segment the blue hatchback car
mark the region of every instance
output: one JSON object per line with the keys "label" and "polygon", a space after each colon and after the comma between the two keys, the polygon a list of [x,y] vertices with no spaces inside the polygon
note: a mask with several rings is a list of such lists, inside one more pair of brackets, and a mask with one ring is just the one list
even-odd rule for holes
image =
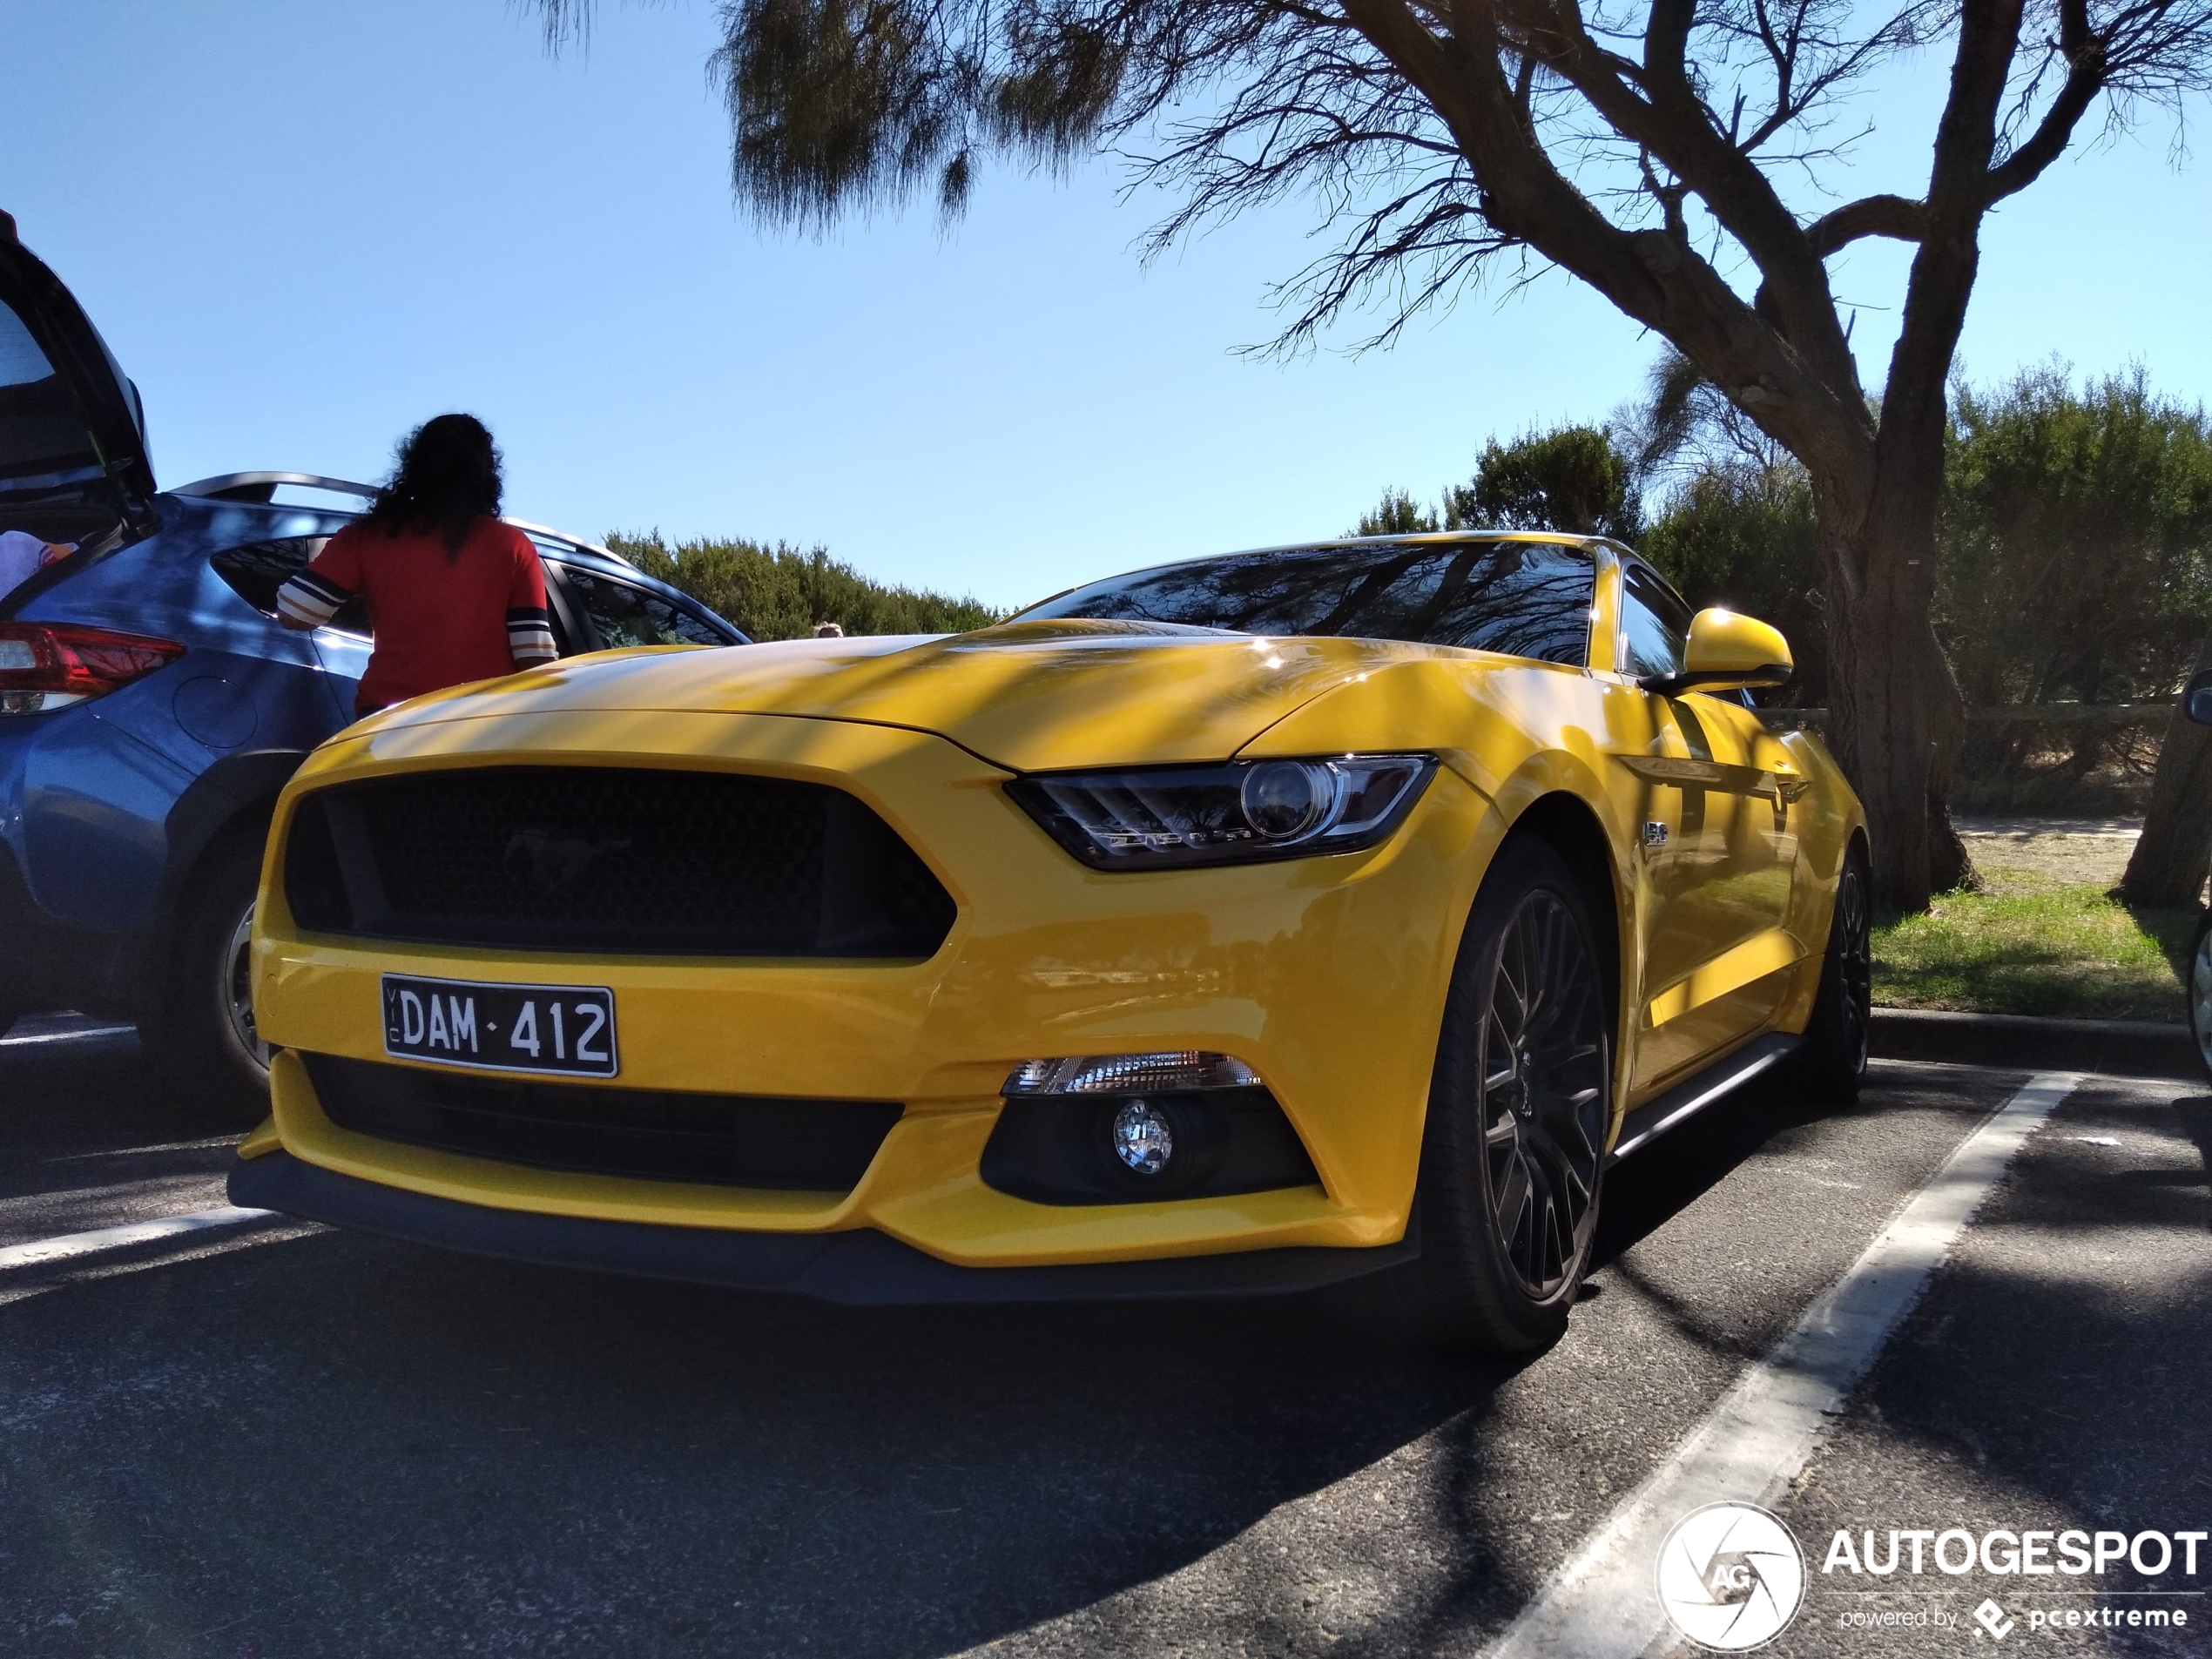
{"label": "blue hatchback car", "polygon": [[[309,750],[348,723],[370,647],[366,617],[343,613],[314,633],[290,632],[274,620],[275,589],[374,495],[367,487],[292,473],[242,473],[158,491],[138,394],[71,294],[0,216],[0,529],[16,557],[46,543],[49,561],[0,596],[0,1032],[24,1012],[70,1008],[132,1022],[176,1084],[250,1109],[266,1096],[266,1052],[254,1034],[246,968],[251,916],[266,827],[278,792]],[[747,644],[738,629],[600,547],[523,523],[543,558],[556,637],[563,655],[637,644]]]}

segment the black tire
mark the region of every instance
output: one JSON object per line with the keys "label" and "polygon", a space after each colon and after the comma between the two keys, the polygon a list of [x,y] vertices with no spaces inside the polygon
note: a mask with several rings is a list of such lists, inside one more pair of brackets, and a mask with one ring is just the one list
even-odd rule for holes
{"label": "black tire", "polygon": [[1871,869],[1863,842],[1851,841],[1839,877],[1821,978],[1797,1062],[1802,1085],[1819,1103],[1841,1105],[1857,1101],[1868,1062],[1871,1039]]}
{"label": "black tire", "polygon": [[258,833],[233,833],[211,851],[193,873],[184,897],[159,1018],[140,1034],[142,1044],[165,1085],[198,1104],[212,1107],[245,1122],[257,1121],[268,1111],[268,1050],[255,1034],[247,992],[246,945],[260,878],[263,840]]}
{"label": "black tire", "polygon": [[1429,1102],[1415,1214],[1422,1252],[1395,1285],[1401,1324],[1423,1345],[1461,1352],[1521,1353],[1553,1343],[1565,1330],[1595,1237],[1612,1099],[1613,997],[1583,900],[1566,863],[1547,845],[1523,835],[1502,847],[1475,901],[1453,972]]}
{"label": "black tire", "polygon": [[2191,1028],[2202,1061],[2209,1075],[2212,1075],[2212,911],[2209,911],[2200,924],[2190,952],[2188,981],[2187,988]]}

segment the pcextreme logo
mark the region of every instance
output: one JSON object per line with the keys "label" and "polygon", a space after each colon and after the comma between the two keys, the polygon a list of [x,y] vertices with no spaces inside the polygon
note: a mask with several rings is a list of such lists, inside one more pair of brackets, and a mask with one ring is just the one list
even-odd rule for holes
{"label": "pcextreme logo", "polygon": [[1786,1629],[1804,1601],[1805,1561],[1792,1534],[1777,1517],[1756,1505],[1717,1501],[1693,1511],[1676,1524],[1661,1545],[1656,1568],[1656,1588],[1661,1604],[1677,1631],[1703,1649],[1726,1652],[1746,1651],[1764,1646]]}

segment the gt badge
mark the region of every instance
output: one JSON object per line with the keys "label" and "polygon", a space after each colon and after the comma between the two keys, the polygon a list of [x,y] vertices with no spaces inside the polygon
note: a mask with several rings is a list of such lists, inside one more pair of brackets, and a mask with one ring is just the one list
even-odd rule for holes
{"label": "gt badge", "polygon": [[1668,843],[1669,833],[1669,826],[1663,822],[1648,821],[1643,825],[1642,836],[1643,843],[1648,847],[1663,846]]}

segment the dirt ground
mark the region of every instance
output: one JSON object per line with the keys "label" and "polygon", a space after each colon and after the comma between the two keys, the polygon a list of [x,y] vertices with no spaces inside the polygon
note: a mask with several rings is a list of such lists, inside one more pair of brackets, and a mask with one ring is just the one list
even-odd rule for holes
{"label": "dirt ground", "polygon": [[1986,877],[2001,870],[2041,879],[2036,885],[2091,885],[2107,889],[2119,882],[2140,832],[2140,821],[2117,819],[2059,819],[1959,815],[1954,821],[1972,858]]}

